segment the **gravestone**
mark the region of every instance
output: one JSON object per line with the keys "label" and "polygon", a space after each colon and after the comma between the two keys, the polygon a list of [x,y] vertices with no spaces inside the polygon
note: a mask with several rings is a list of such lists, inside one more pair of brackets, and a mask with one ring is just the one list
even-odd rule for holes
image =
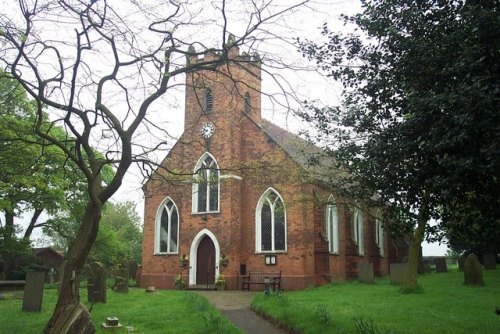
{"label": "gravestone", "polygon": [[496,268],[496,258],[494,254],[484,254],[483,257],[483,261],[484,269],[487,270],[495,270]]}
{"label": "gravestone", "polygon": [[466,255],[461,255],[458,259],[458,265],[459,271],[464,271],[464,264],[466,259]]}
{"label": "gravestone", "polygon": [[440,257],[433,260],[436,268],[436,272],[439,273],[444,273],[448,272],[447,269],[446,259],[444,257]]}
{"label": "gravestone", "polygon": [[135,261],[130,261],[128,265],[129,272],[130,278],[131,279],[136,280],[136,276],[138,265],[139,264]]}
{"label": "gravestone", "polygon": [[484,282],[482,272],[482,267],[480,262],[475,254],[471,253],[467,257],[464,264],[464,285],[484,285]]}
{"label": "gravestone", "polygon": [[103,264],[98,262],[94,262],[89,264],[86,268],[87,276],[87,282],[88,302],[93,303],[106,303],[106,272]]}
{"label": "gravestone", "polygon": [[408,280],[408,263],[391,263],[390,266],[390,277],[391,283],[398,284],[406,283]]}
{"label": "gravestone", "polygon": [[373,263],[358,263],[358,280],[363,283],[374,283],[374,276]]}
{"label": "gravestone", "polygon": [[26,276],[26,281],[23,298],[22,311],[35,312],[40,312],[42,303],[43,292],[45,280],[45,272],[28,272]]}
{"label": "gravestone", "polygon": [[129,275],[128,268],[126,267],[121,266],[115,273],[115,280],[114,291],[120,293],[128,293],[128,279]]}

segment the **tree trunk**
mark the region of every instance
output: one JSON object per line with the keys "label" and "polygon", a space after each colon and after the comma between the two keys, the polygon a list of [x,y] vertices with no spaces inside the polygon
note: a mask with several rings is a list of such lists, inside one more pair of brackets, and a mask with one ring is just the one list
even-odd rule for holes
{"label": "tree trunk", "polygon": [[77,282],[76,275],[82,268],[93,243],[97,235],[99,223],[101,217],[102,203],[97,203],[90,201],[86,209],[74,243],[70,248],[64,263],[63,275],[60,284],[60,290],[56,306],[51,317],[44,330],[45,334],[83,334],[96,333],[90,318],[90,313],[83,304],[80,304],[79,289]]}
{"label": "tree trunk", "polygon": [[427,226],[428,217],[427,202],[426,196],[424,196],[423,200],[417,219],[417,226],[410,240],[409,248],[408,261],[408,272],[407,281],[404,287],[409,291],[415,291],[418,287],[418,261],[423,240],[426,226]]}
{"label": "tree trunk", "polygon": [[7,208],[4,212],[5,216],[5,222],[6,226],[14,226],[14,212],[8,209]]}
{"label": "tree trunk", "polygon": [[24,235],[24,239],[30,239],[30,237],[32,233],[37,221],[39,217],[43,211],[44,210],[40,208],[36,208],[28,226],[26,230]]}

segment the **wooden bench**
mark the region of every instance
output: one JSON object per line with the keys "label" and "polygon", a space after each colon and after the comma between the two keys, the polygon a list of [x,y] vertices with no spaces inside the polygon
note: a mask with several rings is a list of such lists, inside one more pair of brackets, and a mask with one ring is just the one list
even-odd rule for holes
{"label": "wooden bench", "polygon": [[248,275],[241,276],[242,290],[250,291],[250,285],[265,285],[265,278],[269,278],[269,286],[273,291],[277,291],[281,290],[281,271],[273,272],[249,271]]}

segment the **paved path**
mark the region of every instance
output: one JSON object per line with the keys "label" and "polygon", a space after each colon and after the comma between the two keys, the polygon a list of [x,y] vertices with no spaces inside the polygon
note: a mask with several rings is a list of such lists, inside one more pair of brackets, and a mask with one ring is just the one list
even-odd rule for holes
{"label": "paved path", "polygon": [[285,334],[286,332],[276,327],[272,324],[259,316],[250,309],[250,304],[252,299],[256,294],[261,292],[227,291],[198,291],[199,294],[205,297],[233,323],[237,327],[246,333],[251,334],[257,333],[260,334]]}

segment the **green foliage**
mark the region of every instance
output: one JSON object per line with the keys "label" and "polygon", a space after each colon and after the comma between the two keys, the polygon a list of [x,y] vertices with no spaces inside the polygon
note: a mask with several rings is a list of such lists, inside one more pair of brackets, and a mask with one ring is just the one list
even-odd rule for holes
{"label": "green foliage", "polygon": [[332,317],[331,313],[327,308],[325,305],[321,304],[315,307],[314,312],[316,315],[320,324],[324,326],[329,326],[332,322]]}
{"label": "green foliage", "polygon": [[99,231],[88,258],[88,262],[96,261],[101,262],[109,267],[117,264],[124,260],[130,260],[141,261],[142,243],[142,232],[140,224],[140,218],[136,211],[135,204],[130,202],[116,204],[112,203],[107,203],[104,208]]}
{"label": "green foliage", "polygon": [[[469,334],[495,333],[498,329],[498,317],[493,313],[498,304],[500,277],[500,270],[483,271],[486,286],[480,288],[463,285],[463,272],[454,270],[447,273],[438,273],[427,274],[419,278],[420,283],[424,289],[424,293],[416,294],[401,294],[399,287],[392,284],[388,278],[376,279],[375,284],[368,285],[357,282],[346,282],[300,291],[286,292],[291,306],[288,310],[289,315],[285,320],[282,316],[282,310],[278,299],[259,294],[252,300],[252,309],[304,334],[327,333],[356,333],[356,319],[372,319],[380,333],[388,333],[409,334],[413,333],[430,334],[438,333]],[[321,305],[334,316],[333,324],[327,328],[320,323],[316,311],[317,305]]]}
{"label": "green foliage", "polygon": [[499,69],[500,29],[499,1],[446,1],[374,0],[362,2],[363,12],[351,17],[344,17],[346,23],[356,25],[357,33],[344,35],[331,31],[326,23],[323,28],[324,45],[299,40],[302,53],[315,62],[326,75],[342,82],[344,88],[342,107],[324,107],[309,105],[309,111],[301,115],[318,129],[318,141],[324,143],[341,165],[350,171],[350,177],[335,184],[357,200],[376,193],[381,203],[387,203],[393,210],[387,210],[387,219],[395,231],[406,233],[411,232],[417,219],[439,218],[442,225],[434,229],[427,226],[427,237],[443,238],[439,231],[446,230],[452,244],[456,240],[468,246],[499,244],[500,217],[500,115],[498,108],[500,90],[498,78]]}
{"label": "green foliage", "polygon": [[18,238],[16,235],[16,228],[13,226],[6,226],[4,227],[0,227],[0,261],[6,274],[6,278],[15,280],[18,279],[25,279],[26,272],[35,269],[41,269],[37,266],[35,257],[31,249],[30,241],[23,238]]}
{"label": "green foliage", "polygon": [[[128,294],[107,293],[107,304],[95,304],[92,309],[92,320],[96,329],[96,333],[108,333],[109,331],[100,327],[108,316],[116,316],[124,327],[130,326],[134,328],[133,333],[164,334],[175,333],[191,334],[212,333],[242,333],[226,320],[205,298],[191,292],[167,291],[163,290],[152,294],[145,294],[143,289],[130,289]],[[0,300],[0,320],[2,333],[41,333],[43,328],[53,309],[57,296],[57,289],[44,289],[42,309],[40,313],[21,312],[22,299]],[[206,313],[210,313],[218,327],[215,331],[208,331],[204,315]],[[87,289],[81,289],[80,294],[83,302],[87,300]],[[202,305],[203,312],[195,311],[195,305]],[[128,333],[127,329],[125,328],[115,333]],[[159,310],[166,310],[160,313]]]}

